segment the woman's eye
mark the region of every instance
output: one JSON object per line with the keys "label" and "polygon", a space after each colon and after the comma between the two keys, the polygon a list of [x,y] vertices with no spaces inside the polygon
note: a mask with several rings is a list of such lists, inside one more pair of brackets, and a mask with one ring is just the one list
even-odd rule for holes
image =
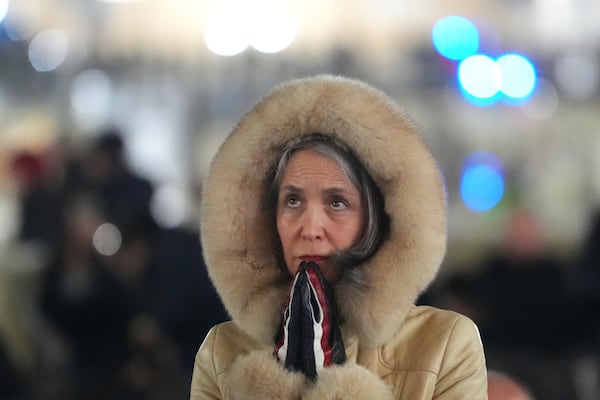
{"label": "woman's eye", "polygon": [[336,199],[331,201],[331,207],[336,210],[342,210],[346,208],[347,208],[347,204],[344,200]]}
{"label": "woman's eye", "polygon": [[296,197],[292,197],[292,196],[287,198],[286,203],[287,206],[292,208],[296,208],[300,206],[300,200]]}

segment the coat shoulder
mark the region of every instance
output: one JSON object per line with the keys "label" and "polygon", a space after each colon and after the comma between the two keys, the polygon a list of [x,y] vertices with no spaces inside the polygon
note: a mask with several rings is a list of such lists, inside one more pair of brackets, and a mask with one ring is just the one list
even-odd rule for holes
{"label": "coat shoulder", "polygon": [[390,369],[423,370],[437,374],[441,367],[447,354],[448,346],[457,346],[457,341],[477,349],[482,347],[478,329],[474,322],[466,316],[453,311],[440,309],[428,306],[415,306],[410,311],[401,328],[391,341],[380,348],[380,356],[383,363]]}
{"label": "coat shoulder", "polygon": [[219,374],[228,369],[237,357],[243,354],[246,354],[254,350],[261,348],[262,345],[252,338],[238,327],[233,321],[228,321],[216,325],[210,330],[199,351],[199,353],[211,352],[210,357],[214,362],[216,373]]}
{"label": "coat shoulder", "polygon": [[429,326],[436,326],[443,329],[456,324],[471,324],[475,326],[474,322],[468,317],[455,311],[443,309],[424,305],[412,307],[407,316],[405,323],[423,323]]}

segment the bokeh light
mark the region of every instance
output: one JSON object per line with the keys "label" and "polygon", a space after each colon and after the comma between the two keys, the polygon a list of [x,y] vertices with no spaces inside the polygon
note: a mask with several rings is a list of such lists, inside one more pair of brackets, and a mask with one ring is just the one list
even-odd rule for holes
{"label": "bokeh light", "polygon": [[112,83],[108,75],[102,71],[92,69],[83,71],[76,76],[71,85],[70,98],[73,118],[80,127],[92,130],[98,128],[107,120],[112,102],[112,97],[113,93]]}
{"label": "bokeh light", "polygon": [[151,203],[151,214],[161,227],[166,228],[175,228],[183,223],[188,215],[189,203],[184,191],[181,189],[172,185],[166,185],[158,188],[154,194]]}
{"label": "bokeh light", "polygon": [[249,38],[247,32],[247,25],[248,21],[247,17],[237,6],[233,5],[229,7],[224,6],[214,10],[210,14],[204,30],[205,42],[207,46],[213,53],[224,56],[232,56],[243,52],[250,44]]}
{"label": "bokeh light", "polygon": [[295,38],[297,31],[297,23],[294,17],[284,9],[273,3],[263,3],[263,7],[256,9],[251,28],[250,43],[252,47],[264,53],[274,53],[282,51],[290,45]]}
{"label": "bokeh light", "polygon": [[66,58],[68,50],[68,44],[66,36],[62,31],[55,29],[49,29],[41,32],[34,36],[29,46],[28,56],[30,62],[34,69],[40,72],[47,72],[55,70],[63,63]]}
{"label": "bokeh light", "polygon": [[125,138],[127,145],[127,159],[133,169],[155,181],[159,182],[176,180],[182,173],[181,158],[177,156],[181,151],[180,137],[177,133],[181,131],[172,117],[174,110],[164,105],[160,110],[154,107],[144,107],[130,117],[128,132]]}
{"label": "bokeh light", "polygon": [[465,18],[458,16],[448,16],[438,21],[434,26],[432,32],[432,39],[435,49],[443,56],[452,60],[461,60],[476,53],[479,46],[479,36],[478,31],[474,24]]}
{"label": "bokeh light", "polygon": [[11,4],[5,19],[3,22],[4,29],[8,37],[14,41],[26,40],[33,36],[39,29],[41,21],[42,15],[40,4],[37,2],[13,2]]}
{"label": "bokeh light", "polygon": [[502,199],[504,192],[504,188],[503,165],[500,159],[491,153],[479,152],[468,155],[465,161],[460,184],[460,191],[463,203],[470,209],[478,212],[482,212],[490,210],[496,206]]}
{"label": "bokeh light", "polygon": [[2,22],[6,15],[8,11],[8,8],[9,4],[8,0],[0,0],[0,23]]}
{"label": "bokeh light", "polygon": [[470,95],[476,98],[487,99],[494,97],[498,92],[501,82],[501,72],[495,61],[489,56],[478,54],[467,58],[460,63],[458,70],[458,78],[460,86],[464,90]]}
{"label": "bokeh light", "polygon": [[522,99],[528,97],[534,90],[536,82],[536,72],[531,62],[526,58],[517,54],[506,54],[497,59],[496,63],[500,71],[501,81],[499,89],[503,94],[513,99]]}
{"label": "bokeh light", "polygon": [[523,104],[531,96],[536,86],[537,77],[533,64],[526,57],[516,54],[506,54],[495,60],[485,54],[478,54],[466,58],[459,64],[457,77],[460,88],[465,98],[474,104],[481,106],[486,106],[492,104],[502,97],[509,103]]}
{"label": "bokeh light", "polygon": [[93,235],[93,245],[97,252],[106,256],[112,256],[120,249],[122,242],[122,236],[120,231],[114,224],[108,223],[103,223],[95,231]]}
{"label": "bokeh light", "polygon": [[246,2],[230,0],[219,4],[218,8],[213,9],[209,14],[204,32],[207,47],[216,54],[226,56],[234,56],[244,51],[250,46],[261,52],[268,53],[277,53],[288,47],[296,37],[297,31],[297,23],[294,17],[280,2],[265,0],[250,3]]}
{"label": "bokeh light", "polygon": [[580,101],[590,99],[596,92],[599,80],[598,71],[598,63],[588,56],[583,56],[571,55],[560,58],[557,62],[555,68],[555,75],[557,83],[561,91],[569,100]]}

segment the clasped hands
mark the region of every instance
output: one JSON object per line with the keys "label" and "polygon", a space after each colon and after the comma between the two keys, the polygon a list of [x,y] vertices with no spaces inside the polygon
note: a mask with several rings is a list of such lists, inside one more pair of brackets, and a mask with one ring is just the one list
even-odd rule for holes
{"label": "clasped hands", "polygon": [[301,372],[311,380],[316,380],[319,370],[334,364],[342,364],[346,361],[346,357],[344,345],[339,327],[338,315],[332,288],[322,274],[318,265],[313,262],[302,262],[294,278],[284,310],[282,323],[275,340],[274,354],[287,370]]}

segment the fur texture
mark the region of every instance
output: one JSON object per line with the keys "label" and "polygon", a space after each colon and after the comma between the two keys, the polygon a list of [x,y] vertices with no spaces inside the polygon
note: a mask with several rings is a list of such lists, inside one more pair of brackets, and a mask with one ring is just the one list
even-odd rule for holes
{"label": "fur texture", "polygon": [[225,387],[230,388],[230,398],[234,400],[265,400],[300,399],[306,383],[306,379],[303,374],[285,371],[270,353],[262,351],[256,351],[243,356],[238,357],[228,372],[225,376]]}
{"label": "fur texture", "polygon": [[335,76],[319,76],[287,82],[276,88],[250,109],[225,140],[213,160],[204,187],[201,223],[202,244],[210,276],[233,320],[250,336],[264,343],[272,343],[280,320],[291,277],[278,266],[276,249],[278,244],[273,211],[268,208],[267,195],[270,189],[269,174],[286,143],[300,135],[319,133],[336,137],[351,147],[374,179],[385,199],[386,211],[390,218],[390,235],[375,256],[361,266],[364,283],[358,287],[342,279],[334,287],[342,318],[349,329],[367,346],[376,346],[388,340],[400,327],[410,307],[435,276],[444,256],[446,247],[446,202],[443,182],[439,169],[416,127],[390,98],[378,90],[361,82]]}
{"label": "fur texture", "polygon": [[319,378],[315,386],[308,390],[302,397],[303,400],[393,400],[394,395],[391,389],[377,376],[362,366],[354,364],[350,364],[342,367],[332,367],[322,370],[319,374]]}

